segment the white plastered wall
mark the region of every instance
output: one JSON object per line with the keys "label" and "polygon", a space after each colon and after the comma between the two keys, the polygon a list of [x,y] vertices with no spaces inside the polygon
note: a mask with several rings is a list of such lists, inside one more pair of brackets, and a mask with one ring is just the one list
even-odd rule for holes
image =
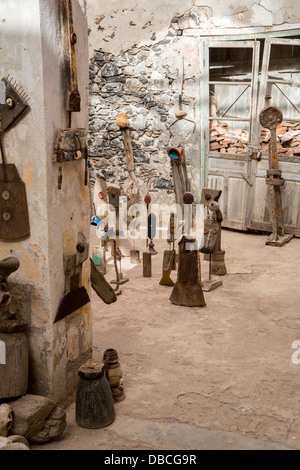
{"label": "white plastered wall", "polygon": [[[31,234],[29,238],[20,242],[8,243],[0,242],[0,258],[15,256],[20,260],[20,269],[8,279],[30,293],[23,305],[23,313],[28,323],[27,332],[30,350],[30,392],[50,396],[58,402],[68,401],[74,390],[80,361],[90,354],[92,343],[90,313],[90,303],[62,321],[54,323],[58,306],[64,294],[64,278],[63,254],[76,254],[77,235],[81,231],[89,240],[89,189],[84,184],[84,161],[78,161],[63,165],[63,181],[61,190],[57,189],[58,167],[52,160],[54,142],[57,129],[69,127],[65,108],[65,87],[62,63],[62,45],[60,29],[59,2],[55,0],[9,0],[0,0],[1,9],[0,20],[0,68],[1,78],[9,73],[18,84],[23,86],[29,97],[30,112],[13,128],[5,134],[4,142],[8,163],[15,163],[26,186]],[[73,16],[79,43],[76,47],[79,88],[82,104],[80,113],[73,113],[72,127],[88,127],[87,111],[88,101],[88,70],[87,23],[82,7],[77,0],[73,0]],[[83,284],[89,292],[89,265],[84,262]]]}

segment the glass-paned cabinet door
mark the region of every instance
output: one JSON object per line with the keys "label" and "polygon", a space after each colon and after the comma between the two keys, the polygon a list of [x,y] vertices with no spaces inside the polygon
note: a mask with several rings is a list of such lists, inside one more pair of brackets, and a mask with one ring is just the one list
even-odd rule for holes
{"label": "glass-paned cabinet door", "polygon": [[259,51],[260,45],[257,41],[212,41],[206,43],[205,72],[206,96],[209,101],[205,107],[208,114],[205,120],[206,131],[205,135],[210,137],[206,140],[206,155],[212,155],[221,154],[225,157],[229,155],[238,157],[251,155],[252,149],[253,124],[256,118],[258,79]]}
{"label": "glass-paned cabinet door", "polygon": [[[300,157],[300,39],[267,38],[265,41],[263,58],[261,72],[258,107],[258,115],[265,106],[275,106],[280,109],[283,115],[283,122],[276,128],[278,154],[283,157]],[[262,154],[268,154],[270,142],[270,131],[259,126],[256,131],[260,138],[261,150]]]}

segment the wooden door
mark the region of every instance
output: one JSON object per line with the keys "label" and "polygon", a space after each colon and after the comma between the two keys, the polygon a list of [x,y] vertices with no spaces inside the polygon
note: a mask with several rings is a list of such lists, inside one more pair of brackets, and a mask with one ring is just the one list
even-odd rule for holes
{"label": "wooden door", "polygon": [[[265,180],[268,163],[268,154],[264,132],[259,123],[259,114],[266,105],[275,105],[283,111],[283,122],[279,131],[289,134],[290,130],[299,135],[299,147],[296,140],[291,143],[297,151],[293,152],[280,142],[282,138],[278,135],[279,165],[286,183],[282,190],[282,200],[283,218],[286,232],[300,237],[300,64],[300,40],[267,37],[264,42],[264,51],[260,60],[260,41],[204,41],[202,45],[202,68],[200,86],[202,143],[202,186],[223,190],[220,201],[224,219],[222,226],[242,230],[252,229],[272,232],[269,195],[269,188]],[[239,152],[231,143],[226,147],[223,143],[222,135],[218,135],[218,125],[226,122],[231,132],[224,132],[228,142],[234,134],[234,125],[247,130],[246,146]],[[240,56],[234,52],[237,47],[244,51]],[[212,86],[214,88],[216,100],[211,99]],[[218,136],[214,141],[213,133]],[[224,61],[228,52],[228,61]]]}
{"label": "wooden door", "polygon": [[[299,63],[300,57],[300,39],[266,38],[264,47],[258,103],[258,115],[264,107],[270,105],[278,107],[283,112],[283,122],[277,129],[277,139],[279,167],[282,171],[282,177],[287,181],[281,191],[283,216],[285,231],[300,237],[300,67]],[[268,167],[268,159],[267,150],[261,141],[261,160],[256,162],[253,169],[254,174],[252,192],[249,202],[249,218],[246,228],[268,231],[272,231],[270,211],[269,188],[265,181],[266,171]],[[258,119],[256,131],[256,136],[261,136],[261,127]],[[292,137],[290,141],[287,140],[288,134]]]}
{"label": "wooden door", "polygon": [[[200,84],[202,143],[202,173],[203,177],[202,184],[208,187],[223,190],[220,202],[223,215],[223,226],[243,230],[247,229],[248,204],[252,188],[251,177],[253,173],[252,158],[254,152],[253,141],[254,123],[256,121],[259,53],[260,43],[255,41],[207,41],[202,44],[202,70]],[[226,139],[232,143],[226,145]],[[214,140],[215,135],[219,136]]]}

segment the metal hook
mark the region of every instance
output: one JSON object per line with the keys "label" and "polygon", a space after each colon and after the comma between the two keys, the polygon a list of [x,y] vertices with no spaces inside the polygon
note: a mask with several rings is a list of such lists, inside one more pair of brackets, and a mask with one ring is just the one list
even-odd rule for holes
{"label": "metal hook", "polygon": [[[171,131],[170,129],[177,121],[182,120],[183,120],[183,119],[193,123],[194,125],[193,133],[194,133],[196,128],[196,124],[195,121],[189,119],[185,117],[186,113],[185,114],[184,116],[177,116],[177,119],[170,125],[168,129],[171,135],[174,136],[174,135]],[[176,113],[176,115],[178,114],[180,113]]]}

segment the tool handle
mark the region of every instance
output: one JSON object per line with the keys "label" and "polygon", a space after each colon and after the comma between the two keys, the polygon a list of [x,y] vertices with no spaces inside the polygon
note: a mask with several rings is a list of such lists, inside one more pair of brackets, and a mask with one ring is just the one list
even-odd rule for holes
{"label": "tool handle", "polygon": [[87,186],[88,184],[88,150],[86,147],[85,155],[84,160],[85,158],[85,168],[84,172],[85,170],[84,179],[84,185]]}
{"label": "tool handle", "polygon": [[4,181],[7,181],[7,175],[6,160],[4,150],[2,139],[4,133],[2,129],[0,129],[0,147],[1,155],[3,166],[3,173]]}
{"label": "tool handle", "polygon": [[6,160],[4,152],[3,144],[2,139],[4,133],[0,128],[0,146],[2,161],[3,164],[6,165]]}

